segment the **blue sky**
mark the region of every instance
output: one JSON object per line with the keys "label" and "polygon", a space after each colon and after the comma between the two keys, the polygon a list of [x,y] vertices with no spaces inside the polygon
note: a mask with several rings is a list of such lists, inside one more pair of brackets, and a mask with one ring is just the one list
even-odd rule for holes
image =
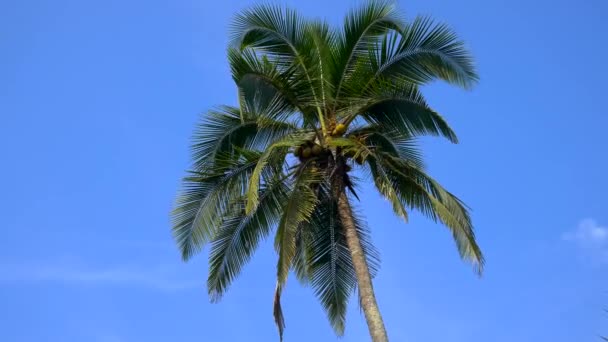
{"label": "blue sky", "polygon": [[[188,166],[188,140],[200,113],[218,104],[235,104],[236,98],[225,58],[228,24],[233,14],[251,2],[226,0],[213,5],[206,1],[19,1],[0,2],[0,108],[1,184],[0,297],[0,340],[9,342],[274,341],[277,335],[272,319],[275,255],[266,242],[220,304],[210,304],[205,291],[206,253],[184,265],[170,236],[168,215],[183,172]],[[500,341],[595,341],[600,333],[608,333],[608,250],[608,167],[606,133],[608,119],[602,101],[606,90],[608,48],[605,44],[607,1],[554,1],[413,0],[399,4],[406,15],[429,14],[450,24],[466,40],[478,62],[482,82],[470,93],[436,83],[425,89],[429,102],[451,122],[462,140],[458,146],[434,138],[423,141],[432,174],[473,208],[474,222],[487,259],[486,274],[479,280],[469,265],[460,261],[448,231],[414,214],[407,226],[391,215],[390,207],[371,191],[366,191],[363,209],[384,262],[374,286],[392,341]],[[283,298],[287,323],[286,342],[335,340],[311,290],[291,280]],[[286,3],[308,14],[338,23],[353,1],[290,0]],[[363,317],[353,301],[343,342],[369,341]]]}

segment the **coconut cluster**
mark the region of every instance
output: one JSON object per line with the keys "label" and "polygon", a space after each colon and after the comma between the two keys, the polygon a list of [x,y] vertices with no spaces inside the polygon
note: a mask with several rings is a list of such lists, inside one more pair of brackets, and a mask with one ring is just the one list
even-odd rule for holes
{"label": "coconut cluster", "polygon": [[[300,162],[305,162],[315,157],[314,165],[323,168],[327,166],[328,158],[331,154],[330,150],[325,148],[317,143],[313,140],[309,140],[300,145],[295,147],[293,151],[294,156],[298,158]],[[342,123],[335,124],[337,123],[329,123],[329,132],[331,132],[331,136],[327,137],[327,142],[330,142],[332,137],[339,137],[343,136],[347,129],[346,125]],[[364,161],[363,157],[359,155],[355,158],[355,152],[349,150],[342,155],[347,159],[351,159],[358,164],[362,165]],[[347,165],[347,173],[351,168]]]}
{"label": "coconut cluster", "polygon": [[294,150],[294,156],[298,157],[301,162],[303,162],[313,157],[317,157],[325,155],[328,153],[330,153],[329,150],[325,149],[320,145],[312,141],[308,141],[301,145],[297,146]]}

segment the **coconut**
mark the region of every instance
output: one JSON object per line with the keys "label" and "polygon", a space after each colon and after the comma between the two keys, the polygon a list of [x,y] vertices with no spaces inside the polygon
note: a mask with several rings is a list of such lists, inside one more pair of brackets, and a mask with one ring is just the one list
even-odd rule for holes
{"label": "coconut", "polygon": [[302,150],[302,155],[300,155],[304,158],[308,158],[310,157],[312,153],[312,149],[308,147],[307,147]]}
{"label": "coconut", "polygon": [[323,148],[319,145],[315,144],[312,148],[311,150],[313,155],[315,156],[319,156],[323,151]]}
{"label": "coconut", "polygon": [[302,148],[303,147],[299,146],[295,148],[293,153],[295,157],[300,157],[302,153]]}
{"label": "coconut", "polygon": [[340,136],[344,134],[346,131],[346,125],[340,123],[338,124],[337,124],[335,129],[333,130],[332,135]]}

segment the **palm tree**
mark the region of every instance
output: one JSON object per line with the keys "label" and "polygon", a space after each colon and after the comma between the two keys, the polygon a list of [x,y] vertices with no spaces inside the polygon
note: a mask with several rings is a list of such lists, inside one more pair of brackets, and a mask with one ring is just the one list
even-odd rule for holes
{"label": "palm tree", "polygon": [[275,6],[258,5],[237,15],[232,26],[232,42],[227,55],[238,91],[239,105],[221,107],[204,115],[195,133],[192,146],[193,164],[172,214],[174,236],[185,260],[189,259],[205,245],[210,244],[208,288],[212,301],[219,300],[262,240],[275,231],[275,246],[278,256],[274,314],[281,338],[285,326],[279,298],[291,270],[301,282],[310,285],[326,311],[330,322],[338,335],[343,334],[348,297],[357,289],[372,340],[376,342],[388,340],[371,282],[378,265],[378,258],[363,219],[353,207],[359,178],[371,180],[379,191],[391,204],[395,213],[406,221],[411,208],[448,227],[463,258],[472,262],[480,273],[483,266],[482,254],[476,242],[470,218],[465,205],[426,173],[416,139],[420,135],[438,135],[456,143],[457,137],[446,121],[426,103],[418,87],[438,78],[466,89],[478,80],[472,59],[457,36],[446,26],[421,17],[409,22],[403,20],[389,2],[371,1],[349,13],[340,29],[332,28],[325,21],[304,19],[295,11]]}

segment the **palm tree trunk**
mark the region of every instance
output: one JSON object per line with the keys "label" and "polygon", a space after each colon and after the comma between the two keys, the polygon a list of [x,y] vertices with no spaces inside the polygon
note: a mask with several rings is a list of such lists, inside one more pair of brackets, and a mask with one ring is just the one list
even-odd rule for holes
{"label": "palm tree trunk", "polygon": [[357,278],[361,305],[365,315],[372,342],[387,342],[388,339],[383,320],[380,313],[373,289],[371,278],[366,258],[361,245],[357,230],[353,219],[352,212],[346,193],[342,189],[338,199],[338,209],[342,224],[344,228],[347,244],[351,253],[353,263]]}

